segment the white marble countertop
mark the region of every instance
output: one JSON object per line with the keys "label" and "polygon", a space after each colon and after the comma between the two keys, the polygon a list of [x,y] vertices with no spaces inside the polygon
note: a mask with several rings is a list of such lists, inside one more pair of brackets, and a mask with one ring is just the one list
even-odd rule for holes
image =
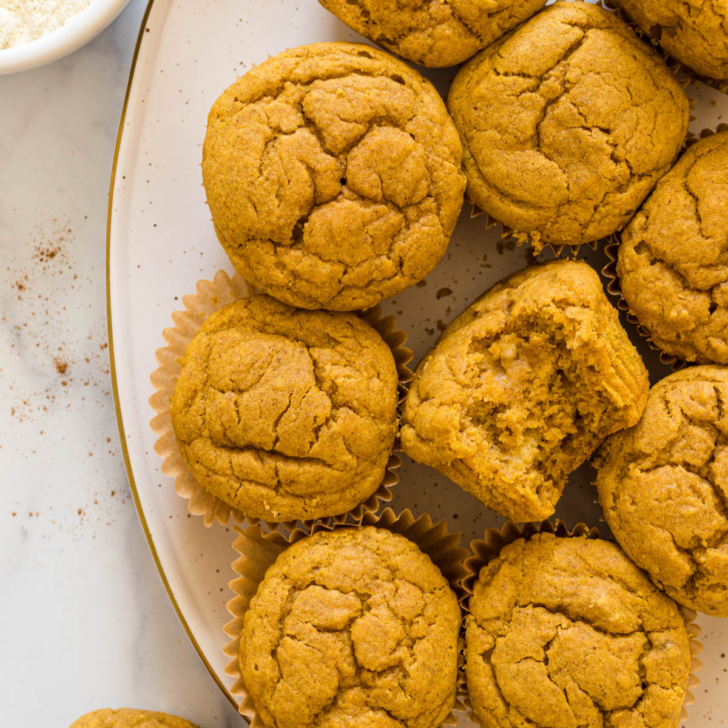
{"label": "white marble countertop", "polygon": [[100,707],[138,707],[177,713],[206,728],[244,725],[244,721],[222,695],[191,646],[162,587],[131,501],[119,446],[109,376],[106,342],[105,262],[107,193],[119,117],[145,0],[133,0],[116,22],[86,47],[49,67],[0,78],[0,435],[0,695],[3,728],[66,728],[81,714]]}
{"label": "white marble countertop", "polygon": [[[176,713],[206,728],[241,726],[245,723],[215,685],[188,640],[163,589],[134,510],[119,447],[108,366],[105,287],[107,194],[116,135],[134,47],[147,0],[133,0],[114,24],[86,47],[49,67],[0,79],[0,339],[0,708],[0,728],[66,728],[81,714],[100,707],[137,707]],[[715,708],[728,666],[722,622],[701,616],[704,668],[689,726],[723,725],[728,718]]]}

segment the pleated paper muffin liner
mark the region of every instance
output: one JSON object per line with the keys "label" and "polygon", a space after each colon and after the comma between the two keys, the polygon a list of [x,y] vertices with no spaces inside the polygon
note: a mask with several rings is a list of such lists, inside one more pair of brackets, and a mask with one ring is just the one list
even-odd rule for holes
{"label": "pleated paper muffin liner", "polygon": [[[621,243],[621,233],[616,233],[608,239],[605,252],[610,261],[602,268],[602,274],[607,280],[607,290],[610,295],[618,297],[617,308],[626,313],[627,320],[635,326],[640,336],[647,342],[651,349],[659,353],[660,362],[671,368],[673,372],[677,372],[692,364],[662,350],[655,344],[650,329],[641,323],[636,315],[631,310],[623,295],[620,281],[617,271],[618,254]],[[720,133],[728,132],[728,124],[722,123],[714,129],[705,128],[698,135],[690,134],[685,143],[681,156],[691,147],[701,139]],[[649,200],[649,196],[645,201]]]}
{"label": "pleated paper muffin liner", "polygon": [[[162,472],[175,479],[175,492],[188,501],[189,514],[203,517],[206,526],[211,526],[216,520],[225,526],[231,517],[241,523],[247,515],[203,488],[194,478],[180,452],[171,419],[170,408],[172,394],[181,371],[180,360],[187,346],[209,315],[232,302],[250,297],[256,291],[237,273],[232,278],[222,270],[216,273],[212,281],[200,280],[196,285],[196,293],[182,297],[183,309],[172,314],[173,327],[164,330],[163,336],[168,345],[157,350],[156,357],[159,367],[150,377],[156,391],[150,398],[150,404],[156,415],[149,423],[158,438],[154,446],[157,454],[163,459]],[[392,351],[398,374],[398,408],[406,395],[405,385],[414,377],[408,365],[414,355],[404,345],[407,339],[406,333],[397,329],[395,316],[382,316],[381,306],[357,314],[375,329]],[[350,522],[360,523],[365,514],[377,512],[383,503],[392,500],[391,488],[400,481],[395,471],[401,464],[400,457],[393,452],[390,456],[382,483],[366,500],[347,512],[318,520],[326,524]],[[309,530],[316,521],[294,521],[282,523],[263,521],[267,529],[274,530],[283,527],[290,531],[298,524]],[[261,523],[260,519],[248,517],[247,522],[253,524]],[[396,440],[394,450],[399,448]]]}
{"label": "pleated paper muffin liner", "polygon": [[728,80],[713,79],[702,75],[686,66],[672,56],[660,45],[659,41],[645,33],[622,8],[618,7],[610,0],[603,0],[603,7],[617,14],[635,33],[639,38],[653,47],[655,51],[675,74],[682,73],[680,81],[686,85],[692,82],[704,84],[728,95]]}
{"label": "pleated paper muffin liner", "polygon": [[[548,520],[542,522],[526,523],[522,527],[512,522],[505,523],[501,529],[490,528],[485,531],[483,538],[472,541],[470,545],[472,555],[465,560],[464,565],[467,573],[462,582],[463,590],[466,596],[463,605],[464,617],[470,613],[469,600],[473,593],[473,588],[482,569],[499,556],[504,547],[522,538],[528,540],[538,533],[549,533],[561,538],[585,538],[589,540],[596,540],[602,538],[598,528],[579,523],[570,531],[562,521],[557,519],[554,524]],[[677,603],[687,630],[692,658],[686,693],[680,716],[681,724],[688,719],[687,707],[694,703],[695,699],[692,692],[700,683],[696,674],[703,666],[698,656],[704,648],[698,638],[703,631],[695,622],[698,613]],[[466,695],[465,702],[469,719],[477,725],[483,725],[473,708],[470,700]]]}
{"label": "pleated paper muffin liner", "polygon": [[[268,569],[288,546],[308,536],[309,532],[296,527],[286,536],[279,531],[265,533],[257,524],[244,529],[234,526],[233,530],[238,534],[233,547],[239,555],[231,566],[237,576],[228,584],[235,595],[226,605],[233,619],[225,626],[224,631],[231,640],[222,650],[231,659],[224,671],[236,680],[230,692],[239,699],[239,711],[248,721],[252,728],[267,728],[258,714],[252,697],[249,693],[242,678],[239,662],[239,649],[244,617],[254,596]],[[397,516],[391,508],[386,508],[380,515],[370,512],[364,514],[362,523],[353,527],[374,526],[406,537],[418,546],[431,559],[448,581],[461,604],[465,596],[461,581],[467,573],[463,561],[469,552],[459,546],[461,533],[450,534],[444,520],[434,525],[430,516],[426,514],[416,519],[410,510],[405,510]],[[463,667],[459,665],[456,703],[441,726],[455,726],[459,722],[454,713],[466,710],[462,700],[464,686],[460,679]],[[353,528],[349,524],[327,523],[315,523],[310,534],[344,528]]]}
{"label": "pleated paper muffin liner", "polygon": [[642,324],[634,313],[630,309],[622,293],[620,281],[617,271],[618,254],[621,243],[621,236],[618,232],[606,240],[605,253],[609,261],[602,269],[602,275],[608,280],[607,290],[610,295],[618,297],[617,306],[618,310],[625,312],[628,322],[635,326],[638,333],[647,343],[651,349],[659,353],[659,358],[662,364],[670,367],[673,373],[682,369],[688,364],[678,358],[663,351],[654,343],[650,330]]}
{"label": "pleated paper muffin liner", "polygon": [[483,210],[474,202],[466,194],[465,201],[473,206],[470,217],[472,219],[479,217],[485,216],[485,229],[489,230],[496,226],[501,225],[501,236],[503,240],[513,239],[518,246],[525,245],[532,245],[534,255],[537,255],[548,249],[552,250],[556,258],[559,258],[564,250],[568,248],[570,253],[575,256],[581,247],[587,246],[593,250],[596,250],[599,241],[592,241],[578,245],[573,246],[569,245],[559,245],[552,243],[544,243],[540,242],[536,243],[537,238],[534,234],[518,232],[495,218]]}

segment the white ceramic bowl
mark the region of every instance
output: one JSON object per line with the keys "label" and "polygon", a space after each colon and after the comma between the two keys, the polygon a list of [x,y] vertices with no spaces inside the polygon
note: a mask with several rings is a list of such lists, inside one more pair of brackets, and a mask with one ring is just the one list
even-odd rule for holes
{"label": "white ceramic bowl", "polygon": [[88,42],[110,24],[130,0],[93,0],[86,8],[61,27],[45,36],[25,44],[0,50],[0,75],[31,69],[47,64],[73,52]]}

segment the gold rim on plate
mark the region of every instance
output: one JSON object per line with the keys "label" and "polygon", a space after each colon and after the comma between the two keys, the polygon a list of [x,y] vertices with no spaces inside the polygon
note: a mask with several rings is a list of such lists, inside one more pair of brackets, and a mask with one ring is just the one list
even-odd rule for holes
{"label": "gold rim on plate", "polygon": [[133,500],[142,529],[161,580],[173,607],[182,626],[203,664],[232,706],[237,709],[237,703],[210,664],[195,637],[176,599],[161,562],[142,508],[134,477],[127,445],[124,425],[119,400],[119,393],[114,352],[110,286],[111,221],[112,216],[114,191],[119,154],[129,101],[137,63],[154,0],[149,0],[143,16],[131,64],[128,83],[122,108],[112,165],[107,216],[106,247],[106,308],[110,371],[115,412],[121,448],[128,480]]}

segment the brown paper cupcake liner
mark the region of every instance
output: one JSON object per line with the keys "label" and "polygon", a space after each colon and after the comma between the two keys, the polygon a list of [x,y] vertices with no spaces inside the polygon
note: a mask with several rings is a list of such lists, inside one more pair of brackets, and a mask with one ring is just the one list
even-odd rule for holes
{"label": "brown paper cupcake liner", "polygon": [[[466,595],[463,605],[463,615],[469,614],[469,600],[473,593],[473,587],[482,568],[498,557],[503,548],[521,538],[528,540],[537,533],[549,533],[561,538],[577,537],[595,540],[601,538],[599,529],[582,523],[569,530],[564,522],[557,520],[553,523],[547,520],[540,523],[526,523],[521,527],[512,522],[508,522],[500,529],[490,528],[486,530],[482,539],[475,540],[470,544],[472,555],[465,560],[464,565],[467,573],[461,584]],[[688,678],[687,690],[680,716],[681,723],[688,719],[687,707],[694,703],[695,699],[692,692],[700,683],[696,674],[702,667],[702,662],[697,658],[703,649],[702,643],[697,639],[703,631],[695,622],[697,613],[678,604],[679,609],[684,620],[690,641],[690,648],[692,657],[691,668]],[[465,703],[468,713],[468,718],[477,725],[483,725],[474,710],[470,700],[466,696]]]}
{"label": "brown paper cupcake liner", "polygon": [[[623,295],[617,269],[618,254],[621,243],[621,233],[616,233],[608,239],[605,252],[610,261],[602,268],[602,274],[607,280],[607,290],[610,295],[618,297],[617,308],[626,313],[627,320],[636,327],[639,334],[648,344],[652,350],[659,352],[660,362],[671,368],[673,372],[679,371],[692,364],[663,351],[654,343],[651,332],[648,327],[640,323],[639,319],[630,309]],[[728,124],[722,123],[714,129],[703,129],[698,135],[691,133],[686,140],[681,155],[701,139],[720,133],[728,132]]]}
{"label": "brown paper cupcake liner", "polygon": [[[168,346],[157,350],[156,356],[159,367],[150,377],[156,391],[150,398],[150,404],[156,415],[151,421],[151,428],[158,437],[154,447],[157,454],[163,459],[162,472],[175,479],[175,492],[188,501],[189,514],[203,517],[205,525],[209,527],[217,520],[224,525],[228,523],[231,515],[240,523],[246,518],[245,514],[204,489],[193,477],[179,450],[171,420],[170,409],[171,396],[181,370],[180,360],[188,344],[209,315],[231,302],[251,296],[255,290],[237,273],[231,278],[225,271],[218,271],[212,281],[202,280],[196,284],[196,293],[182,297],[183,310],[172,313],[173,327],[164,330],[163,336]],[[396,328],[396,318],[390,315],[383,316],[380,305],[357,314],[377,331],[393,352],[399,379],[398,392],[398,407],[407,395],[405,385],[414,377],[408,365],[414,355],[405,345],[407,334]],[[363,502],[348,512],[318,520],[325,523],[361,522],[365,514],[377,512],[383,503],[392,500],[391,488],[400,480],[395,470],[401,465],[400,457],[393,452],[388,461],[383,480],[378,489]],[[299,523],[309,530],[315,521],[277,523],[264,521],[264,525],[270,530],[285,528],[290,531]],[[260,519],[248,518],[248,523],[254,524],[261,523]]]}
{"label": "brown paper cupcake liner", "polygon": [[679,72],[683,77],[678,79],[685,89],[690,82],[701,83],[728,95],[728,80],[717,80],[704,76],[689,68],[673,57],[660,45],[658,41],[647,34],[640,28],[622,8],[616,6],[609,0],[603,0],[603,7],[615,13],[645,42],[651,45],[655,51],[664,61],[668,67],[677,76]]}
{"label": "brown paper cupcake liner", "polygon": [[[231,640],[223,649],[224,654],[231,659],[225,669],[226,674],[234,678],[231,694],[239,698],[239,711],[248,721],[252,728],[266,728],[242,679],[238,658],[240,637],[245,613],[268,569],[288,546],[308,536],[308,532],[295,527],[286,538],[281,532],[265,532],[255,524],[244,529],[234,526],[237,536],[232,548],[240,555],[231,566],[237,577],[228,584],[235,595],[226,605],[233,619],[225,626],[224,631]],[[449,534],[445,520],[435,524],[427,513],[416,520],[408,509],[397,516],[391,508],[386,508],[379,516],[372,512],[365,513],[360,525],[383,528],[408,538],[430,557],[449,582],[461,602],[465,595],[461,583],[466,573],[463,563],[469,551],[459,546],[461,533]],[[455,726],[459,722],[453,711],[461,712],[466,710],[461,698],[462,686],[459,682],[456,702],[442,726]],[[358,525],[317,522],[311,529],[311,533],[354,527]]]}
{"label": "brown paper cupcake liner", "polygon": [[608,280],[607,290],[610,295],[618,297],[617,306],[618,310],[625,312],[628,322],[634,326],[641,338],[645,339],[649,347],[654,351],[658,352],[661,363],[670,367],[672,371],[676,372],[686,367],[687,363],[680,359],[661,350],[654,342],[650,330],[640,322],[636,315],[632,312],[623,296],[617,269],[618,252],[621,244],[621,236],[618,232],[608,238],[605,253],[610,260],[602,269],[602,275]]}
{"label": "brown paper cupcake liner", "polygon": [[[485,229],[489,230],[500,224],[502,231],[501,235],[504,240],[514,239],[519,246],[524,245],[530,245],[534,248],[533,253],[537,255],[548,249],[552,250],[556,258],[560,257],[564,249],[568,248],[571,254],[575,256],[582,245],[575,246],[559,245],[548,243],[541,243],[537,236],[528,233],[518,232],[498,220],[483,210],[475,203],[466,196],[466,200],[472,207],[470,218],[473,219],[481,216],[485,216]],[[583,244],[596,251],[598,241],[591,241]]]}

